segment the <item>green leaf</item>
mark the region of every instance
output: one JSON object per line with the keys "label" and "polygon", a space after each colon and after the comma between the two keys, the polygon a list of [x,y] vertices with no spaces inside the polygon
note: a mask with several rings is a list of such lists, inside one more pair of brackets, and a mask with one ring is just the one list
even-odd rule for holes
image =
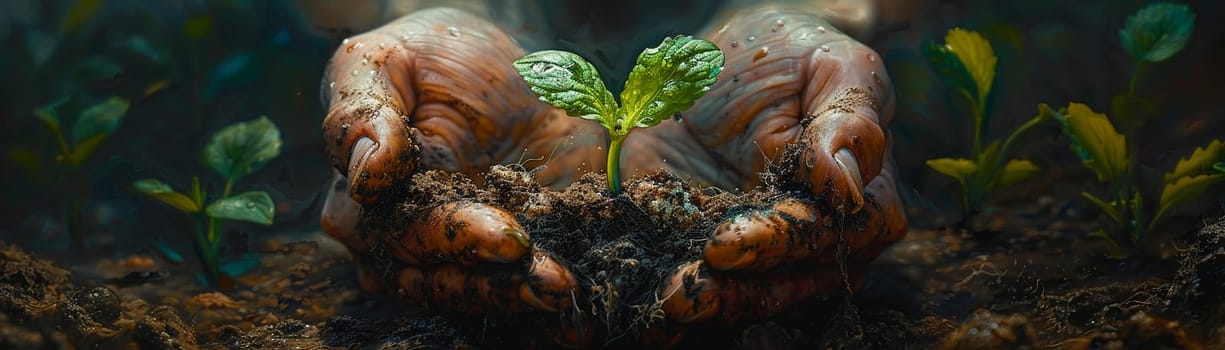
{"label": "green leaf", "polygon": [[1195,149],[1187,158],[1183,158],[1178,161],[1172,171],[1164,175],[1164,182],[1168,184],[1185,177],[1211,173],[1210,169],[1216,167],[1225,162],[1225,143],[1221,140],[1214,140],[1204,147]]}
{"label": "green leaf", "polygon": [[513,62],[514,66],[530,88],[542,101],[565,111],[571,116],[597,121],[608,130],[613,130],[617,117],[618,106],[613,96],[606,88],[599,74],[592,64],[575,54],[563,51],[549,50],[531,53]]}
{"label": "green leaf", "polygon": [[705,94],[716,81],[724,63],[724,55],[714,43],[689,36],[675,36],[667,38],[657,47],[644,50],[638,57],[636,64],[630,73],[621,96],[623,119],[619,121],[619,129],[611,130],[617,134],[624,135],[633,127],[650,127],[692,106],[698,98]]}
{"label": "green leaf", "polygon": [[1099,207],[1102,211],[1112,218],[1116,223],[1123,224],[1123,217],[1119,211],[1115,207],[1115,206],[1087,192],[1082,192],[1081,195],[1092,203]]}
{"label": "green leaf", "polygon": [[1038,173],[1039,169],[1033,162],[1026,160],[1018,160],[1014,159],[1005,164],[996,176],[993,187],[998,188],[1008,187],[1019,182],[1029,178]]}
{"label": "green leaf", "polygon": [[963,184],[965,184],[968,178],[978,171],[978,164],[973,160],[957,158],[939,158],[926,161],[926,163],[929,167],[938,172],[954,178]]}
{"label": "green leaf", "polygon": [[176,265],[181,264],[185,261],[182,255],[176,250],[160,240],[152,241],[152,243],[155,252],[160,256],[172,264]]}
{"label": "green leaf", "polygon": [[960,92],[966,96],[973,103],[977,104],[977,87],[973,78],[956,54],[951,51],[948,46],[936,43],[932,43],[926,47],[925,52],[928,59],[932,64],[934,68],[940,75],[946,87]]}
{"label": "green leaf", "polygon": [[274,203],[267,193],[260,191],[251,191],[218,200],[210,204],[206,210],[207,215],[213,218],[253,222],[258,224],[269,225],[273,223],[274,211]]}
{"label": "green leaf", "polygon": [[1137,61],[1159,62],[1169,58],[1182,50],[1189,40],[1194,28],[1195,16],[1188,5],[1183,4],[1159,3],[1150,5],[1138,11],[1127,19],[1124,25],[1119,32],[1119,38],[1124,49],[1130,57]]}
{"label": "green leaf", "polygon": [[86,82],[112,79],[123,73],[123,68],[117,63],[111,60],[100,57],[92,57],[80,61],[75,65],[74,76],[78,79]]}
{"label": "green leaf", "polygon": [[1099,181],[1108,183],[1119,179],[1127,169],[1129,160],[1124,136],[1118,133],[1104,114],[1094,112],[1084,104],[1072,103],[1067,107],[1067,113],[1060,118],[1061,125],[1071,141],[1071,147],[1079,156],[1087,167],[1094,171]]}
{"label": "green leaf", "polygon": [[226,91],[237,90],[258,80],[262,70],[263,58],[250,50],[245,50],[230,55],[217,64],[209,78],[201,99],[205,103],[209,103]]}
{"label": "green leaf", "polygon": [[198,212],[200,209],[194,201],[186,195],[176,192],[168,185],[156,179],[143,179],[133,183],[133,187],[138,191],[158,200],[183,212],[192,213]]}
{"label": "green leaf", "polygon": [[74,144],[79,144],[86,139],[100,135],[108,135],[112,133],[117,129],[129,107],[129,102],[123,98],[117,97],[111,97],[104,101],[88,108],[81,113],[73,127],[72,134]]}
{"label": "green leaf", "polygon": [[261,117],[252,121],[231,125],[214,134],[211,142],[206,147],[204,153],[204,160],[206,164],[228,180],[232,182],[258,169],[272,159],[278,156],[282,142],[279,130],[267,117]]}
{"label": "green leaf", "polygon": [[1159,209],[1150,224],[1150,228],[1155,225],[1167,210],[1175,206],[1195,198],[1208,190],[1211,186],[1225,178],[1225,174],[1213,174],[1209,175],[1201,175],[1182,177],[1173,182],[1166,184],[1162,191],[1159,203]]}
{"label": "green leaf", "polygon": [[10,148],[5,151],[10,159],[21,168],[25,170],[29,176],[39,181],[43,180],[47,177],[45,168],[42,159],[31,150],[24,148]]}
{"label": "green leaf", "polygon": [[62,135],[62,127],[58,115],[57,109],[68,101],[68,97],[64,97],[41,107],[35,110],[34,113],[37,118],[47,126],[47,127],[53,134]]}
{"label": "green leaf", "polygon": [[102,4],[102,0],[78,0],[69,10],[62,25],[62,33],[70,33],[76,31],[82,25],[88,22],[95,15]]}
{"label": "green leaf", "polygon": [[1225,173],[1225,162],[1219,162],[1214,165],[1213,168],[1223,173]]}
{"label": "green leaf", "polygon": [[954,27],[945,36],[945,49],[953,53],[963,65],[975,84],[977,96],[980,103],[985,102],[990,93],[994,76],[997,59],[989,42],[977,32]]}
{"label": "green leaf", "polygon": [[260,262],[258,254],[248,253],[234,259],[226,261],[221,263],[218,269],[219,271],[227,276],[234,278],[239,277],[259,267]]}
{"label": "green leaf", "polygon": [[99,134],[81,141],[76,146],[64,159],[64,163],[70,166],[79,166],[85,162],[108,137],[108,134]]}

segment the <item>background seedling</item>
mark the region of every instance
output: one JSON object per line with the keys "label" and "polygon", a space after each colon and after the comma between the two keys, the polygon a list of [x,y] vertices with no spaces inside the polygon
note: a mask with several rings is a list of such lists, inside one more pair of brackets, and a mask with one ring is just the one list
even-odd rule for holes
{"label": "background seedling", "polygon": [[941,158],[928,160],[926,164],[936,171],[957,179],[962,188],[962,226],[967,225],[969,220],[978,213],[983,202],[992,190],[1007,187],[1032,176],[1038,172],[1038,167],[1032,161],[1006,158],[1011,147],[1022,134],[1050,118],[1051,114],[1048,108],[1040,108],[1038,115],[1019,127],[1001,143],[997,140],[983,146],[984,130],[988,122],[988,108],[997,59],[989,42],[976,32],[957,28],[948,31],[943,44],[932,43],[926,50],[929,60],[942,77],[946,86],[961,95],[969,105],[972,112],[974,136],[972,147],[972,159],[958,158]]}
{"label": "background seedling", "polygon": [[230,276],[240,273],[243,269],[235,267],[243,265],[247,261],[238,261],[223,265],[218,260],[221,220],[245,221],[265,225],[273,224],[274,204],[269,195],[261,191],[251,191],[231,195],[233,186],[244,176],[257,170],[279,154],[282,142],[278,128],[264,116],[253,121],[236,124],[225,128],[213,135],[212,141],[204,148],[203,162],[223,177],[225,184],[220,198],[210,203],[206,202],[206,195],[198,177],[193,177],[190,193],[186,194],[174,191],[168,184],[156,179],[145,179],[137,181],[133,184],[136,190],[195,218],[197,225],[193,233],[196,250],[208,284],[215,285],[221,280],[223,272]]}
{"label": "background seedling", "polygon": [[1225,143],[1215,140],[1196,150],[1188,157],[1179,160],[1173,170],[1160,179],[1161,190],[1155,205],[1157,211],[1146,210],[1144,189],[1151,188],[1139,176],[1140,163],[1135,157],[1139,152],[1138,132],[1151,117],[1158,114],[1154,104],[1137,95],[1137,82],[1144,66],[1168,59],[1181,50],[1189,39],[1194,25],[1194,15],[1187,5],[1160,3],[1147,6],[1129,17],[1118,34],[1122,47],[1135,62],[1127,92],[1114,97],[1111,104],[1114,121],[1083,104],[1073,103],[1056,113],[1057,119],[1070,139],[1072,149],[1095,174],[1098,180],[1110,186],[1110,196],[1102,198],[1089,192],[1082,192],[1083,196],[1111,218],[1112,226],[1092,235],[1108,240],[1114,248],[1113,257],[1125,257],[1134,253],[1138,242],[1159,224],[1169,209],[1194,199],[1225,178],[1222,164],[1225,160]]}
{"label": "background seedling", "polygon": [[618,103],[606,88],[600,76],[591,63],[571,52],[552,50],[534,52],[515,61],[514,66],[540,100],[565,111],[569,116],[598,121],[609,133],[610,141],[607,166],[608,186],[613,195],[620,192],[619,156],[623,142],[631,129],[650,127],[692,106],[697,99],[707,92],[722,70],[725,56],[714,43],[688,36],[667,37],[658,47],[645,49],[639,56],[626,82]]}
{"label": "background seedling", "polygon": [[57,112],[69,99],[64,98],[35,110],[34,114],[50,133],[58,147],[49,163],[32,149],[14,148],[8,150],[8,155],[34,176],[50,177],[64,200],[66,226],[73,246],[78,248],[84,245],[82,202],[87,180],[84,168],[86,163],[99,147],[120,125],[129,107],[129,101],[119,97],[111,97],[82,110],[68,130]]}

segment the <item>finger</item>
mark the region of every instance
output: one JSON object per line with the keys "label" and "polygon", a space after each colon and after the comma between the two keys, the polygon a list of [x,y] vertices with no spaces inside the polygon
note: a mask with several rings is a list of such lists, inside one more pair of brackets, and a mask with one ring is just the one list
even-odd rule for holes
{"label": "finger", "polygon": [[759,319],[773,315],[817,293],[831,293],[844,290],[849,283],[853,291],[862,285],[862,271],[851,268],[845,277],[836,267],[824,269],[797,271],[758,276],[735,276],[712,271],[699,261],[682,266],[674,273],[663,290],[665,299],[664,310],[669,318],[684,323],[705,321],[715,319],[728,323],[744,320]]}
{"label": "finger", "polygon": [[848,248],[848,260],[856,262],[866,262],[878,255],[885,247],[901,238],[908,228],[900,200],[896,194],[891,161],[866,189],[867,204],[860,213],[848,215],[821,213],[813,203],[790,198],[782,200],[765,209],[745,212],[728,219],[716,228],[704,251],[704,259],[714,270],[768,271],[781,265],[804,261],[810,266],[829,265],[836,256],[835,251],[841,242]]}
{"label": "finger", "polygon": [[350,179],[353,199],[365,206],[395,198],[411,174],[419,168],[437,169],[461,172],[471,176],[507,159],[518,159],[523,151],[516,141],[537,131],[539,118],[560,118],[536,99],[510,63],[524,53],[511,38],[487,20],[460,10],[438,8],[416,12],[378,29],[346,40],[336,52],[327,71],[323,92],[329,105],[324,127],[327,148],[335,166]]}
{"label": "finger", "polygon": [[809,87],[801,97],[801,107],[806,117],[800,122],[803,129],[798,142],[802,149],[797,162],[797,180],[810,186],[814,194],[825,196],[830,205],[846,213],[856,213],[864,207],[862,188],[880,173],[886,141],[883,129],[892,118],[894,100],[891,84],[879,56],[864,44],[845,38],[822,44],[808,58],[805,71],[810,73],[807,79]]}
{"label": "finger", "polygon": [[358,235],[358,225],[360,220],[361,208],[349,195],[348,187],[348,180],[344,177],[335,172],[332,184],[329,190],[321,214],[321,227],[324,232],[347,247],[351,253],[357,252],[362,253],[367,252],[368,246]]}
{"label": "finger", "polygon": [[564,308],[572,307],[574,298],[577,291],[577,282],[569,270],[550,255],[537,250],[533,255],[531,264],[528,270],[526,280],[519,290],[520,298],[535,309],[552,312],[556,312]]}
{"label": "finger", "polygon": [[402,230],[378,236],[396,259],[412,265],[452,263],[468,266],[483,262],[506,263],[521,260],[531,249],[527,233],[512,215],[501,209],[479,203],[463,201],[448,203],[428,209],[421,215],[415,218]]}
{"label": "finger", "polygon": [[577,284],[570,272],[545,253],[539,252],[525,270],[522,266],[496,266],[473,269],[466,269],[457,265],[440,265],[433,267],[406,267],[399,272],[396,281],[401,297],[412,301],[425,302],[441,306],[450,311],[465,313],[484,313],[492,311],[509,312],[537,311],[556,312],[573,305],[573,296],[577,291]]}

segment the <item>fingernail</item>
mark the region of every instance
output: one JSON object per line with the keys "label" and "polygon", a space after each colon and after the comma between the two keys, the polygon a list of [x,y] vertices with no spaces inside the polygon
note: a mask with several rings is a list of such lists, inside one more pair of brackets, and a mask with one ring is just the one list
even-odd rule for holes
{"label": "fingernail", "polygon": [[354,143],[354,145],[350,155],[350,161],[348,167],[348,175],[351,179],[354,178],[360,177],[360,174],[355,173],[364,169],[364,165],[368,158],[377,148],[378,144],[368,137],[362,137]]}
{"label": "fingernail", "polygon": [[520,299],[530,306],[538,310],[548,312],[558,312],[557,308],[539,298],[536,293],[530,285],[531,284],[526,282],[521,285],[520,292]]}
{"label": "fingernail", "polygon": [[834,159],[841,169],[847,183],[853,187],[849,189],[848,199],[850,200],[851,207],[848,213],[857,213],[862,209],[864,201],[862,195],[864,186],[862,177],[860,173],[857,160],[851,151],[846,148],[841,148],[834,153]]}

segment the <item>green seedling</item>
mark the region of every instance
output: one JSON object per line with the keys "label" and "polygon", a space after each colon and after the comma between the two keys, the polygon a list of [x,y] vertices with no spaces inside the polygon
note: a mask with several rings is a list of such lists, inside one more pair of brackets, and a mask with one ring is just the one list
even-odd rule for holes
{"label": "green seedling", "polygon": [[233,187],[241,178],[259,169],[269,161],[279,155],[282,142],[278,128],[265,116],[255,120],[229,126],[214,134],[210,143],[204,149],[203,162],[225,179],[221,197],[209,203],[198,176],[193,177],[190,192],[185,194],[176,191],[167,184],[157,179],[145,179],[136,181],[133,185],[136,190],[193,217],[196,223],[194,238],[197,254],[205,273],[206,283],[216,285],[221,279],[223,271],[230,275],[231,270],[222,265],[218,260],[221,220],[243,221],[266,225],[272,224],[274,216],[274,203],[268,194],[262,191],[254,191],[232,194]]}
{"label": "green seedling", "polygon": [[1056,118],[1071,141],[1071,148],[1095,174],[1098,180],[1110,186],[1110,196],[1102,198],[1089,192],[1082,192],[1083,197],[1103,211],[1113,221],[1110,228],[1096,232],[1092,235],[1106,240],[1115,248],[1112,256],[1121,258],[1131,255],[1138,247],[1137,242],[1158,225],[1171,208],[1195,199],[1217,183],[1225,179],[1225,143],[1217,139],[1179,160],[1172,171],[1164,175],[1160,182],[1161,191],[1155,204],[1156,211],[1147,210],[1144,189],[1153,187],[1141,181],[1135,156],[1139,149],[1139,131],[1147,120],[1158,114],[1154,104],[1136,95],[1137,82],[1144,67],[1168,59],[1180,51],[1190,38],[1194,24],[1194,15],[1187,5],[1160,3],[1147,6],[1129,17],[1119,33],[1122,47],[1135,62],[1127,92],[1114,97],[1111,106],[1114,120],[1078,102],[1056,112]]}
{"label": "green seedling", "polygon": [[1007,187],[1033,176],[1039,169],[1032,161],[1007,158],[1008,152],[1020,136],[1037,125],[1051,118],[1050,109],[1040,108],[1038,115],[1019,127],[1001,143],[997,139],[984,147],[984,130],[988,122],[988,104],[995,73],[997,58],[989,42],[976,32],[954,27],[947,33],[944,44],[931,44],[926,51],[931,62],[942,77],[947,87],[958,93],[969,104],[974,124],[974,137],[971,150],[973,159],[959,158],[941,158],[928,160],[926,164],[934,170],[957,179],[962,189],[963,227],[975,215],[992,190]]}
{"label": "green seedling", "polygon": [[1056,112],[1057,118],[1072,142],[1072,148],[1082,160],[1085,166],[1094,172],[1099,181],[1110,186],[1110,198],[1104,199],[1089,192],[1082,192],[1082,196],[1106,213],[1113,223],[1112,229],[1095,232],[1093,236],[1107,240],[1115,249],[1111,256],[1122,258],[1130,255],[1136,247],[1136,243],[1159,224],[1171,208],[1192,200],[1206,192],[1214,185],[1225,179],[1225,170],[1219,168],[1225,160],[1225,142],[1214,140],[1202,148],[1198,148],[1189,156],[1178,161],[1173,170],[1163,176],[1156,213],[1147,213],[1141,184],[1135,182],[1136,161],[1129,145],[1130,138],[1118,132],[1105,114],[1097,113],[1083,104],[1073,103],[1066,108]]}
{"label": "green seedling", "polygon": [[688,36],[667,37],[658,47],[645,49],[638,57],[621,94],[619,104],[605,87],[598,72],[588,61],[571,52],[552,50],[534,52],[515,61],[514,66],[540,100],[564,111],[570,116],[597,121],[608,131],[610,140],[607,165],[608,185],[614,195],[620,192],[620,174],[619,163],[621,147],[626,137],[633,129],[650,127],[692,106],[696,100],[708,91],[722,70],[725,56],[714,43]]}
{"label": "green seedling", "polygon": [[70,129],[66,129],[60,118],[58,110],[69,100],[64,98],[35,110],[34,114],[45,126],[55,140],[58,147],[51,162],[47,162],[31,150],[21,149],[10,149],[9,155],[34,175],[47,174],[56,179],[57,188],[61,188],[65,199],[67,229],[73,246],[79,247],[83,246],[84,234],[82,224],[82,202],[81,193],[87,192],[84,166],[98,148],[117,130],[129,108],[129,101],[119,97],[111,97],[101,102],[93,105],[78,114]]}

